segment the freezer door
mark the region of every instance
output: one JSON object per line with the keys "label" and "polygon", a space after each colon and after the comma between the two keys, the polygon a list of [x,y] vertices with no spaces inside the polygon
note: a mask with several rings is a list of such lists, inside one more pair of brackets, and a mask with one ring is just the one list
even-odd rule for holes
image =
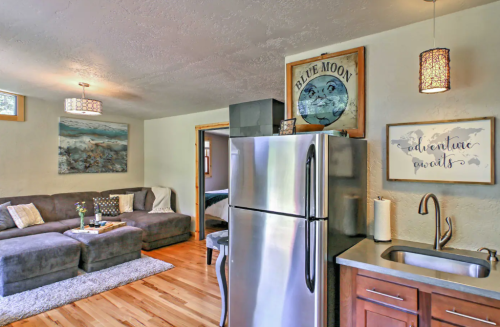
{"label": "freezer door", "polygon": [[315,259],[311,262],[315,285],[313,294],[308,288],[305,279],[305,219],[235,208],[230,208],[229,277],[229,327],[326,327],[326,321],[326,241],[327,221],[311,222],[312,245],[311,250]]}
{"label": "freezer door", "polygon": [[232,206],[300,216],[305,216],[305,179],[306,163],[308,151],[312,145],[315,149],[314,171],[316,178],[312,181],[313,197],[312,210],[317,217],[328,217],[328,189],[327,185],[328,167],[328,137],[323,134],[300,135],[246,138],[230,138],[230,187],[229,202]]}

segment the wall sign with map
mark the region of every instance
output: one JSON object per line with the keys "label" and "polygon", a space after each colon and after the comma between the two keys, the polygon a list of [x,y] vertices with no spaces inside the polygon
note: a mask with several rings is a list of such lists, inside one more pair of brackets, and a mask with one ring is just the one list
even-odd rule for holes
{"label": "wall sign with map", "polygon": [[386,146],[387,152],[387,180],[394,181],[405,181],[443,183],[495,184],[495,159],[494,155],[495,141],[495,125],[494,117],[428,122],[393,124],[388,124],[386,130],[387,142]]}
{"label": "wall sign with map", "polygon": [[363,138],[365,133],[365,62],[364,47],[360,47],[335,53],[324,54],[320,56],[287,64],[287,119],[297,118],[297,125],[308,124],[321,124],[325,126],[324,130],[346,130],[350,137]]}

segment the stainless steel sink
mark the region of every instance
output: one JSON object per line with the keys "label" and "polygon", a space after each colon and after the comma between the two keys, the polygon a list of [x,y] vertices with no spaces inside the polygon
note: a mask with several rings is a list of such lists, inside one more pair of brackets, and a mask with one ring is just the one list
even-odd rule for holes
{"label": "stainless steel sink", "polygon": [[382,255],[382,258],[395,262],[438,271],[448,273],[477,278],[484,278],[489,276],[490,270],[490,265],[486,260],[438,251],[400,246],[388,248]]}

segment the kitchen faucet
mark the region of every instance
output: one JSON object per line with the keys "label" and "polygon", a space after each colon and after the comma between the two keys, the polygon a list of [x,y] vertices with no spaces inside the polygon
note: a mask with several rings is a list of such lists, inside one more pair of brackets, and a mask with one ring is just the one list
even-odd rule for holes
{"label": "kitchen faucet", "polygon": [[436,227],[435,234],[434,249],[438,251],[442,249],[447,242],[451,239],[453,230],[452,223],[450,217],[446,217],[446,223],[448,224],[449,228],[443,236],[441,234],[441,221],[439,201],[435,195],[431,193],[427,193],[422,197],[419,207],[419,214],[424,215],[428,215],[428,202],[431,197],[434,201],[435,207],[435,221]]}

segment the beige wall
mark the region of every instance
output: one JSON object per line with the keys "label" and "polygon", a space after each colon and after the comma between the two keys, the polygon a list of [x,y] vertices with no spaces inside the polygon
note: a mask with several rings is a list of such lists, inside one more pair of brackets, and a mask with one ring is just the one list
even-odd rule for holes
{"label": "beige wall", "polygon": [[229,156],[228,145],[229,137],[224,135],[220,135],[207,133],[205,135],[205,139],[209,138],[211,140],[212,162],[212,177],[205,177],[205,191],[211,191],[224,189],[228,189],[229,171]]}
{"label": "beige wall", "polygon": [[195,200],[195,126],[197,125],[229,121],[229,112],[228,108],[204,112],[151,120],[146,120],[144,125],[145,133],[144,147],[145,159],[145,186],[159,186],[170,187],[176,192],[177,198],[176,208],[178,212],[191,216],[193,222],[191,227],[194,232]]}
{"label": "beige wall", "polygon": [[[388,123],[410,122],[490,116],[500,117],[500,36],[500,1],[491,4],[437,18],[437,46],[451,48],[451,90],[447,93],[432,95],[423,95],[418,92],[418,59],[419,53],[432,47],[432,21],[426,21],[378,34],[286,57],[285,61],[289,62],[360,46],[366,46],[366,78],[367,137],[369,144],[369,199],[381,195],[393,201],[393,237],[432,244],[434,233],[434,213],[422,217],[416,212],[423,193],[432,192],[439,197],[442,207],[442,217],[451,216],[455,225],[455,231],[449,246],[474,250],[481,246],[500,248],[500,185],[489,186],[451,185],[428,183],[387,182],[385,176],[385,128]],[[373,202],[369,200],[369,222],[373,216]],[[500,172],[500,161],[497,154],[496,170]],[[500,153],[500,142],[497,142],[496,153]],[[499,134],[499,121],[495,132]]]}
{"label": "beige wall", "polygon": [[98,191],[115,188],[144,186],[144,154],[143,150],[144,124],[142,120],[104,115],[93,120],[99,120],[129,124],[128,173],[84,174],[58,175],[58,128],[59,117],[64,116],[86,119],[88,118],[65,114],[63,110],[63,101],[54,103],[35,98],[26,97],[26,122],[18,122],[0,121],[0,197],[22,195],[47,194],[81,191]]}

